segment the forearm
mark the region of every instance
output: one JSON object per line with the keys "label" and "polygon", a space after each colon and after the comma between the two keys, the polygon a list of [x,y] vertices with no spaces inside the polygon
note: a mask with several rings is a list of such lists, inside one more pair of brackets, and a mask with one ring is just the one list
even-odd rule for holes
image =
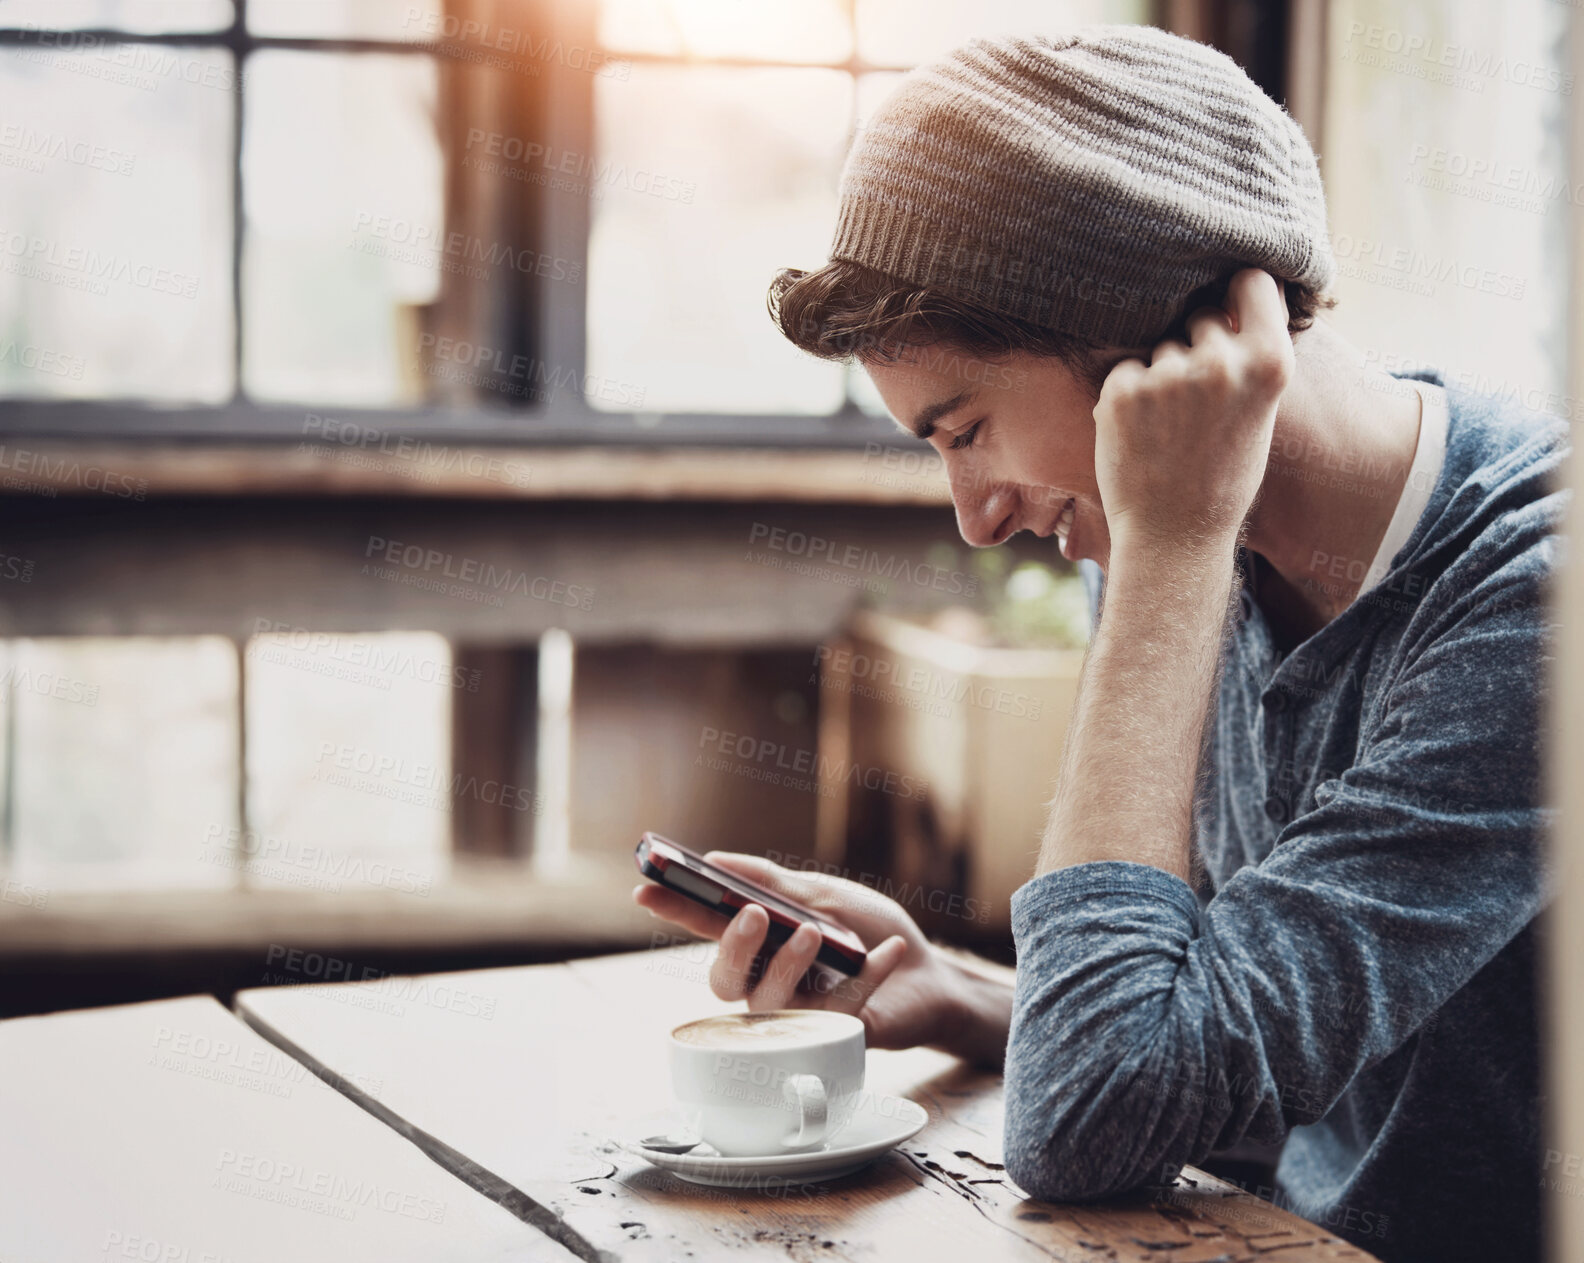
{"label": "forearm", "polygon": [[1157,868],[1136,864],[1102,864],[1069,868],[1047,874],[1021,888],[1011,902],[1020,976],[1006,1062],[1005,1164],[1019,1187],[1046,1200],[1081,1201],[1117,1194],[1145,1182],[1167,1180],[1185,1163],[1200,1162],[1214,1148],[1248,1135],[1270,1141],[1281,1134],[1280,1091],[1274,1084],[1258,1020],[1241,987],[1223,987],[1225,939],[1200,936],[1202,913],[1189,886]]}
{"label": "forearm", "polygon": [[1235,538],[1227,533],[1193,548],[1146,546],[1123,539],[1113,541],[1103,615],[1085,664],[1036,874],[1087,862],[1121,859],[1145,864],[1188,879],[1192,805],[1202,741],[1215,690],[1235,571]]}

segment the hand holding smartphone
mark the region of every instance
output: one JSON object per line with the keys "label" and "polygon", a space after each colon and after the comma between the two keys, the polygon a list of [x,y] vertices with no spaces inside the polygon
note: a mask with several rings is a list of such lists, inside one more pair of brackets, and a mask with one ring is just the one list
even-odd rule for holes
{"label": "hand holding smartphone", "polygon": [[768,951],[778,950],[805,921],[814,925],[822,936],[816,960],[848,976],[857,976],[865,966],[866,952],[862,941],[850,931],[821,918],[816,912],[756,883],[730,873],[683,846],[651,832],[644,833],[636,849],[635,862],[645,877],[729,918],[752,902],[764,907],[770,922],[765,944]]}

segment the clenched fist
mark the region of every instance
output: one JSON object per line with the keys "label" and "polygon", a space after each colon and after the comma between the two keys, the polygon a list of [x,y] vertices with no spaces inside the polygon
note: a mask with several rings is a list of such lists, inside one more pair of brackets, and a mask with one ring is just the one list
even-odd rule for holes
{"label": "clenched fist", "polygon": [[1124,359],[1109,371],[1094,410],[1096,479],[1113,547],[1133,541],[1148,547],[1221,543],[1235,538],[1264,478],[1278,401],[1295,368],[1284,297],[1276,281],[1261,269],[1242,269],[1232,278],[1222,307],[1202,307],[1186,320],[1187,344],[1168,339],[1155,346],[1147,365],[1139,358]]}

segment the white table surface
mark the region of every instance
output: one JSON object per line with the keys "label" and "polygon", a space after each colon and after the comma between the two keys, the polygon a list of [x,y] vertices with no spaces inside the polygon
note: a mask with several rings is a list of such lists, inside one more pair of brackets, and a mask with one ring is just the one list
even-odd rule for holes
{"label": "white table surface", "polygon": [[0,1021],[0,1259],[7,1263],[110,1263],[122,1259],[199,1263],[273,1263],[278,1260],[390,1263],[459,1259],[569,1262],[571,1256],[533,1227],[454,1177],[405,1139],[276,1049],[211,997],[190,998]]}

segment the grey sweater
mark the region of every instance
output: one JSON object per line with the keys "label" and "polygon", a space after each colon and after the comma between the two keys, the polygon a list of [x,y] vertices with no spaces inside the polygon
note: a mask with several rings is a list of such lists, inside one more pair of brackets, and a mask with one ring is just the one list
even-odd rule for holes
{"label": "grey sweater", "polygon": [[1557,562],[1566,494],[1555,481],[1570,439],[1563,423],[1451,389],[1445,465],[1417,527],[1380,584],[1284,657],[1246,587],[1229,640],[1196,812],[1195,840],[1206,878],[1200,892],[1158,868],[1123,862],[1088,863],[1042,875],[1018,889],[1011,904],[1019,967],[1006,1070],[1006,1164],[1013,1179],[1033,1196],[1074,1202],[1172,1180],[1182,1167],[1243,1139],[1284,1145],[1274,1188],[1255,1190],[1393,1263],[1538,1259],[1542,1166],[1536,970],[1544,900],[1541,703],[1546,667],[1548,579]]}

